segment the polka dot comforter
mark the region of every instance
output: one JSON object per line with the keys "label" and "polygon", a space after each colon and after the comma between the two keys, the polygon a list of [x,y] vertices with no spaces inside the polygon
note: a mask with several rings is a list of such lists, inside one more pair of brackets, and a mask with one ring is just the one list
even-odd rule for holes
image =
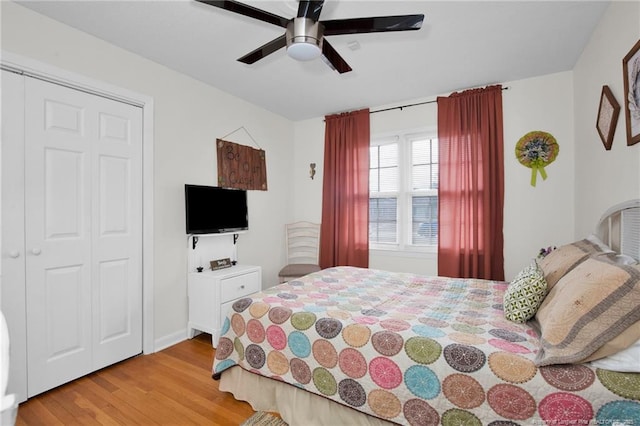
{"label": "polka dot comforter", "polygon": [[337,267],[324,270],[237,301],[225,321],[217,349],[213,368],[214,376],[235,365],[260,375],[283,381],[352,408],[395,423],[415,425],[530,425],[535,424],[566,425],[599,424],[640,425],[640,374],[596,370],[587,365],[560,365],[537,367],[533,362],[537,348],[537,336],[530,324],[517,324],[504,319],[502,302],[507,283],[473,279],[449,279],[350,267]]}

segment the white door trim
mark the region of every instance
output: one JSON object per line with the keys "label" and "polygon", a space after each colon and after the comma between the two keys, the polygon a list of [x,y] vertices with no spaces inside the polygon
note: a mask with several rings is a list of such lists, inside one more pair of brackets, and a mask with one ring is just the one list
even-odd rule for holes
{"label": "white door trim", "polygon": [[153,196],[154,182],[153,175],[154,121],[154,101],[152,97],[128,90],[29,58],[5,51],[0,51],[0,68],[23,75],[39,79],[133,105],[141,107],[143,112],[143,218],[142,253],[143,297],[143,340],[142,345],[143,353],[147,354],[155,352],[154,341],[154,298],[153,294],[154,258],[154,233]]}

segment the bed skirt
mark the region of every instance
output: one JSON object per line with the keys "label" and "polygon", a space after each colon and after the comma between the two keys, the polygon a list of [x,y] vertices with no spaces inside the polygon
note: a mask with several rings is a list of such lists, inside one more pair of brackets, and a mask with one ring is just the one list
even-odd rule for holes
{"label": "bed skirt", "polygon": [[322,397],[279,381],[254,374],[236,366],[223,372],[219,381],[219,390],[232,393],[236,399],[246,401],[257,411],[266,411],[279,413],[283,420],[290,425],[321,425],[332,426],[339,425],[386,426],[395,424],[357,411]]}

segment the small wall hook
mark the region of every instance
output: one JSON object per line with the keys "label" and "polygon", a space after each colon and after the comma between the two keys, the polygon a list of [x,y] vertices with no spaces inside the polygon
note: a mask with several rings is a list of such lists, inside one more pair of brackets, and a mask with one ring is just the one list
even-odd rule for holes
{"label": "small wall hook", "polygon": [[316,173],[315,169],[316,167],[316,163],[310,163],[310,169],[309,174],[310,172],[310,178],[313,180]]}

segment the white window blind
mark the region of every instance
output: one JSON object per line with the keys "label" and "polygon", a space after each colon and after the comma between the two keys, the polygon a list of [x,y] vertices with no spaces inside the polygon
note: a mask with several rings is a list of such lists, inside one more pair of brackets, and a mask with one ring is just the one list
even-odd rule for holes
{"label": "white window blind", "polygon": [[370,149],[370,204],[369,235],[372,248],[392,248],[402,250],[411,250],[437,246],[437,225],[438,151],[437,139],[431,134],[401,134],[388,138],[373,139]]}
{"label": "white window blind", "polygon": [[370,146],[370,192],[369,225],[370,241],[377,243],[397,243],[398,213],[399,172],[398,155],[398,142],[388,143]]}

